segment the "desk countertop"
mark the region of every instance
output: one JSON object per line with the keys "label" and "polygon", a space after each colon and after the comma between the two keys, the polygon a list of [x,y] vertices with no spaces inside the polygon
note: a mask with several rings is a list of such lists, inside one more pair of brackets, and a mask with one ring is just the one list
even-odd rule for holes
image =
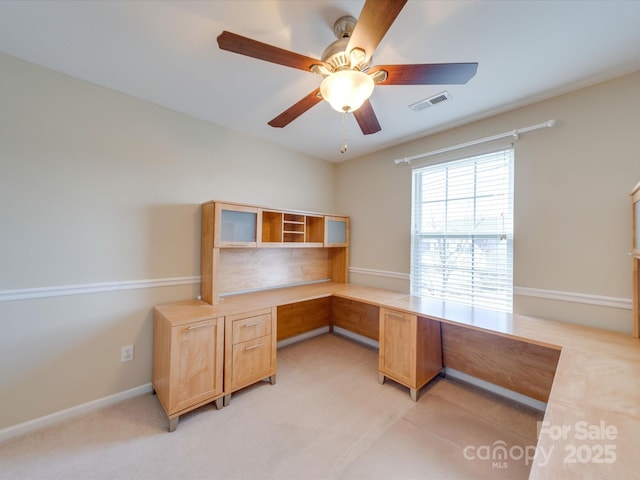
{"label": "desk countertop", "polygon": [[614,332],[513,314],[503,313],[352,284],[321,283],[225,297],[219,304],[213,306],[197,300],[156,306],[176,326],[201,317],[222,316],[331,296],[336,296],[388,308],[392,308],[432,319],[551,348],[561,351],[529,479],[606,478],[640,478],[640,456],[636,451],[640,440],[640,339]]}

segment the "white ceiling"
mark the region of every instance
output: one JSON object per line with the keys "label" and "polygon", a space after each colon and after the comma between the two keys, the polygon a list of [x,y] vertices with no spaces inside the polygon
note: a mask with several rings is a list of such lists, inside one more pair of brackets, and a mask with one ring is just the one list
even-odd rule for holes
{"label": "white ceiling", "polygon": [[[383,131],[364,137],[353,118],[347,119],[349,151],[341,155],[342,116],[323,101],[283,129],[271,128],[267,122],[319,86],[321,76],[220,50],[216,42],[217,34],[226,30],[318,59],[325,47],[335,39],[332,29],[335,19],[348,13],[357,18],[364,2],[359,0],[110,1],[16,1],[0,0],[0,51],[76,77],[335,163],[597,82],[640,70],[640,1],[409,1],[381,42],[373,57],[373,64],[479,62],[478,74],[465,85],[439,86],[378,86],[370,99]],[[419,112],[411,111],[407,105],[447,89],[453,99]]]}

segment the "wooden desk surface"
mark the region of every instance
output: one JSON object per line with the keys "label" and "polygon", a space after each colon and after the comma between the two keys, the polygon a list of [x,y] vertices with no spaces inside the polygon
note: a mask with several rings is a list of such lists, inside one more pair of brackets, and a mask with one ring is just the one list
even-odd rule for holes
{"label": "wooden desk surface", "polygon": [[175,326],[199,318],[222,316],[330,296],[335,296],[403,311],[432,319],[555,349],[561,352],[529,479],[606,478],[640,478],[640,455],[636,452],[640,440],[640,339],[628,335],[570,324],[498,312],[357,285],[327,282],[225,297],[220,304],[213,306],[197,300],[156,306]]}

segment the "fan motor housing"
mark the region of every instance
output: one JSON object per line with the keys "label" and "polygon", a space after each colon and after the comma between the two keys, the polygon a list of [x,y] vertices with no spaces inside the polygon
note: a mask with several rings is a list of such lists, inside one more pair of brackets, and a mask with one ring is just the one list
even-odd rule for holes
{"label": "fan motor housing", "polygon": [[366,64],[358,65],[352,65],[350,56],[346,52],[347,47],[352,33],[356,23],[356,19],[349,15],[338,18],[334,24],[334,33],[337,39],[328,46],[322,53],[321,60],[329,64],[333,67],[334,71],[338,71],[347,68],[355,68],[361,71],[367,71],[371,64],[371,58]]}

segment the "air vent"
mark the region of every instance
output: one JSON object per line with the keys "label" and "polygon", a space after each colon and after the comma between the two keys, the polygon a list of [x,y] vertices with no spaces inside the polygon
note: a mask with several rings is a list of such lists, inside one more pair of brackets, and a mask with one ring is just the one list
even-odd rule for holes
{"label": "air vent", "polygon": [[432,106],[450,99],[451,95],[447,91],[443,91],[433,96],[419,101],[409,105],[409,108],[415,111],[420,111],[428,107]]}

